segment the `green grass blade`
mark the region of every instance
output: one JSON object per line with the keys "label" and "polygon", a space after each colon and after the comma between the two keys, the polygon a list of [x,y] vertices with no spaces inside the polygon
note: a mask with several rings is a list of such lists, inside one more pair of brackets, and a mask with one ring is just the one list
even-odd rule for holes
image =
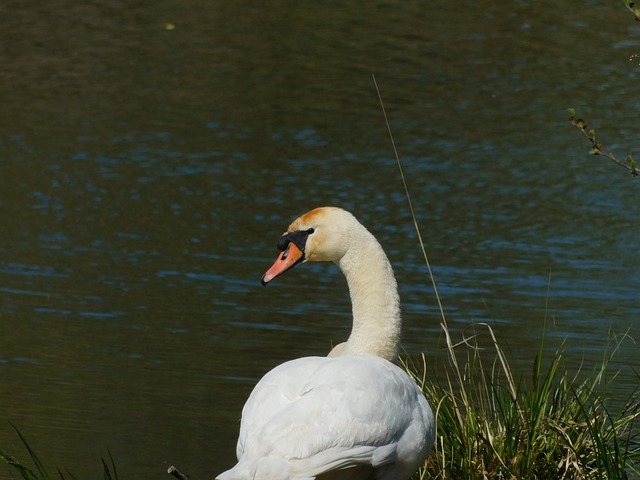
{"label": "green grass blade", "polygon": [[0,458],[20,473],[21,477],[25,480],[38,480],[38,478],[33,471],[32,471],[27,467],[23,465],[19,462],[13,457],[6,453],[4,450],[0,449]]}
{"label": "green grass blade", "polygon": [[[66,473],[71,480],[78,480],[76,476],[74,476],[72,472],[65,468],[66,472]],[[60,469],[58,468],[57,470],[61,480],[65,480],[67,479]]]}
{"label": "green grass blade", "polygon": [[15,425],[11,424],[11,425],[17,433],[28,452],[37,470],[40,475],[41,480],[51,480],[51,477],[35,452],[30,446],[24,437]]}
{"label": "green grass blade", "polygon": [[111,453],[109,450],[107,450],[109,457],[110,462],[113,473],[113,480],[117,480],[118,478],[117,470],[116,467],[115,462]]}

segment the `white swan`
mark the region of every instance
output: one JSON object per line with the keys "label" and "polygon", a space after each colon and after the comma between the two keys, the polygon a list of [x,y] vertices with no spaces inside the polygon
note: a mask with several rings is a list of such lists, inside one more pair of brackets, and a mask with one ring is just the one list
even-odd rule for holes
{"label": "white swan", "polygon": [[278,243],[281,254],[262,279],[264,285],[299,263],[310,261],[331,261],[338,265],[347,279],[353,307],[353,328],[347,342],[334,348],[328,357],[307,357],[286,362],[267,373],[258,383],[244,406],[237,446],[238,463],[231,469],[219,475],[216,480],[353,479],[403,480],[409,478],[425,460],[435,440],[435,420],[430,406],[413,380],[400,368],[391,362],[397,358],[400,338],[401,320],[397,286],[390,263],[376,238],[348,212],[337,207],[321,207],[304,214],[293,222]]}

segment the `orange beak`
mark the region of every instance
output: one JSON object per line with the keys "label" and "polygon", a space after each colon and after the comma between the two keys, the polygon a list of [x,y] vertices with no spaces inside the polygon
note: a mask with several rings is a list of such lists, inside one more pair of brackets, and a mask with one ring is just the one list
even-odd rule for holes
{"label": "orange beak", "polygon": [[296,265],[304,259],[304,253],[293,242],[289,242],[287,247],[278,257],[275,262],[263,276],[262,279],[262,284],[265,286],[272,280]]}

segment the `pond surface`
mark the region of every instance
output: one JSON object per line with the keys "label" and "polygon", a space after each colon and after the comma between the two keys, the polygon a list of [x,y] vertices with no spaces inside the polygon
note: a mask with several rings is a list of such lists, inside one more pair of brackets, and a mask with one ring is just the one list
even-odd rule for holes
{"label": "pond surface", "polygon": [[[37,3],[9,0],[1,5],[0,125],[0,447],[27,458],[10,423],[17,425],[48,466],[68,467],[78,478],[99,478],[102,458],[110,451],[122,477],[164,479],[171,463],[196,479],[211,478],[233,464],[241,406],[258,378],[282,361],[305,355],[322,355],[349,334],[350,308],[345,282],[333,265],[304,265],[263,289],[258,280],[276,257],[276,241],[292,219],[314,206],[329,204],[349,209],[379,238],[394,265],[403,303],[406,354],[426,352],[433,366],[445,360],[438,311],[371,74],[375,74],[386,107],[449,326],[458,339],[479,322],[491,325],[515,369],[528,376],[547,319],[545,346],[549,356],[565,339],[570,368],[592,369],[619,335],[640,336],[639,183],[607,159],[588,156],[588,141],[567,121],[566,107],[573,107],[594,126],[605,146],[622,158],[637,145],[637,113],[640,109],[640,28],[620,3],[479,1],[471,5],[448,2],[305,2],[113,1],[106,5],[59,0]],[[613,393],[623,399],[637,384],[638,347],[627,340],[611,364],[622,371]]]}

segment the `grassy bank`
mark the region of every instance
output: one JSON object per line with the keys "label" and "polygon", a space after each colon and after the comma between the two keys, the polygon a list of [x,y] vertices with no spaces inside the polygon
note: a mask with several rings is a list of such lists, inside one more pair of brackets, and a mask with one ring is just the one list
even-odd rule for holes
{"label": "grassy bank", "polygon": [[618,373],[609,366],[623,341],[633,341],[625,335],[610,341],[598,365],[590,371],[570,371],[567,366],[563,344],[550,358],[543,358],[544,337],[540,342],[539,354],[532,361],[532,372],[529,376],[515,375],[489,324],[479,324],[456,345],[453,341],[447,328],[443,328],[448,358],[444,365],[437,366],[441,373],[426,380],[427,359],[406,365],[408,371],[413,374],[436,411],[438,434],[434,449],[417,479],[617,479],[640,478],[640,390],[636,389],[628,398],[620,399],[614,383]]}

